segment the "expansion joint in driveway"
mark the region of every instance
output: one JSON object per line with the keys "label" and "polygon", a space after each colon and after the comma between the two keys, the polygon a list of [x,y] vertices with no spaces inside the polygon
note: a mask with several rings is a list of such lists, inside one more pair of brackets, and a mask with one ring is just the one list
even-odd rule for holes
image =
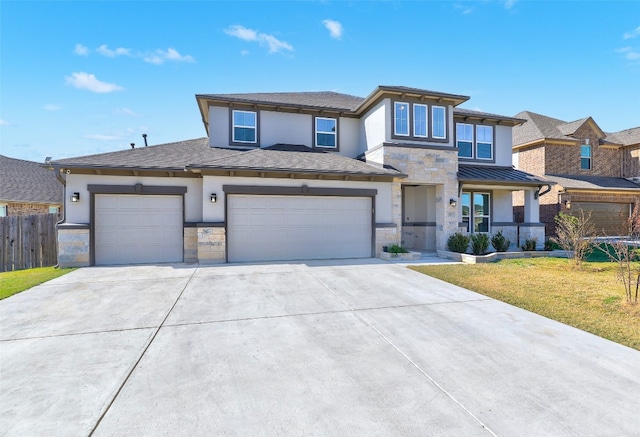
{"label": "expansion joint in driveway", "polygon": [[[369,321],[365,317],[358,312],[367,310],[357,310],[330,287],[319,278],[311,272],[311,275],[324,287],[333,294],[346,306],[347,306],[354,316],[367,326],[395,350],[435,386],[440,391],[463,410],[467,414],[473,419],[485,430],[494,437],[498,437],[493,431],[474,414],[459,401],[414,361],[404,352],[380,331]],[[477,299],[481,301],[486,299]],[[411,307],[416,305],[407,305]]]}
{"label": "expansion joint in driveway", "polygon": [[160,324],[155,329],[149,340],[138,358],[111,399],[90,432],[89,436],[93,435],[103,419],[119,395],[133,373],[139,364],[156,337],[160,329],[165,326],[166,321],[186,289],[191,282],[196,272],[198,271],[199,267],[196,267],[183,287]]}

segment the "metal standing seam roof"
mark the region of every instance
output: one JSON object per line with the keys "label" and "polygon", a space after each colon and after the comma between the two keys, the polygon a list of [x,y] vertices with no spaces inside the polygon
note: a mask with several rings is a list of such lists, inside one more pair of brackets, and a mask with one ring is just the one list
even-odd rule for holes
{"label": "metal standing seam roof", "polygon": [[461,182],[473,182],[499,184],[506,184],[532,186],[554,184],[551,180],[508,167],[479,166],[465,165],[459,165],[458,178]]}
{"label": "metal standing seam roof", "polygon": [[640,184],[637,184],[624,178],[595,176],[579,176],[571,175],[549,174],[544,176],[566,189],[611,190],[627,190],[634,191],[640,194]]}
{"label": "metal standing seam roof", "polygon": [[0,155],[0,200],[7,202],[16,202],[50,204],[63,204],[63,186],[57,178],[55,172],[43,167],[43,164],[35,162],[12,158]]}

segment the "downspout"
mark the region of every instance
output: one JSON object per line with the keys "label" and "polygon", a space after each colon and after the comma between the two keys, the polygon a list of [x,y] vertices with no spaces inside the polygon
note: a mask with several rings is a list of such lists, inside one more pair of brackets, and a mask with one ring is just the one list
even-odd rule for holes
{"label": "downspout", "polygon": [[[57,230],[59,225],[65,222],[66,218],[66,209],[67,211],[66,202],[66,180],[60,174],[62,170],[60,167],[50,167],[55,173],[56,177],[60,182],[63,186],[63,212],[61,220],[56,223],[56,241],[57,239]],[[55,269],[59,269],[59,259],[58,262],[54,267]]]}

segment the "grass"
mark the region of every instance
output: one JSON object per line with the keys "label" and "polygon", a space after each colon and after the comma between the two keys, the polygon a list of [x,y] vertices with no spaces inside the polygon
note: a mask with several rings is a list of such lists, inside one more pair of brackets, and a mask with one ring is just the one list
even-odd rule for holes
{"label": "grass", "polygon": [[37,268],[0,273],[0,300],[6,298],[40,284],[68,273],[76,269],[73,268],[61,269],[56,269],[53,267],[46,267],[42,268]]}
{"label": "grass", "polygon": [[640,350],[640,305],[631,305],[626,303],[624,287],[618,279],[616,269],[618,264],[607,262],[585,262],[580,269],[574,269],[568,259],[552,258],[502,260],[496,263],[471,265],[457,264],[450,264],[427,266],[412,266],[413,270],[423,273],[564,323],[624,345]]}

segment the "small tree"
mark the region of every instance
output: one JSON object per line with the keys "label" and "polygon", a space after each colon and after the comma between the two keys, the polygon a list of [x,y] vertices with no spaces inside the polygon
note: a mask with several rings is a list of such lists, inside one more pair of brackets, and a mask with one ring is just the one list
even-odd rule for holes
{"label": "small tree", "polygon": [[498,231],[491,239],[491,242],[493,246],[496,250],[498,252],[505,252],[509,249],[510,245],[510,240],[507,239],[502,233],[502,231]]}
{"label": "small tree", "polygon": [[474,234],[470,234],[471,242],[471,248],[474,255],[484,255],[489,247],[489,238],[487,234],[481,233]]}
{"label": "small tree", "polygon": [[593,241],[596,234],[595,227],[591,219],[591,213],[586,215],[581,208],[578,216],[569,215],[561,212],[555,216],[556,228],[556,237],[551,238],[551,240],[567,251],[573,251],[573,258],[574,266],[578,267],[593,250]]}

